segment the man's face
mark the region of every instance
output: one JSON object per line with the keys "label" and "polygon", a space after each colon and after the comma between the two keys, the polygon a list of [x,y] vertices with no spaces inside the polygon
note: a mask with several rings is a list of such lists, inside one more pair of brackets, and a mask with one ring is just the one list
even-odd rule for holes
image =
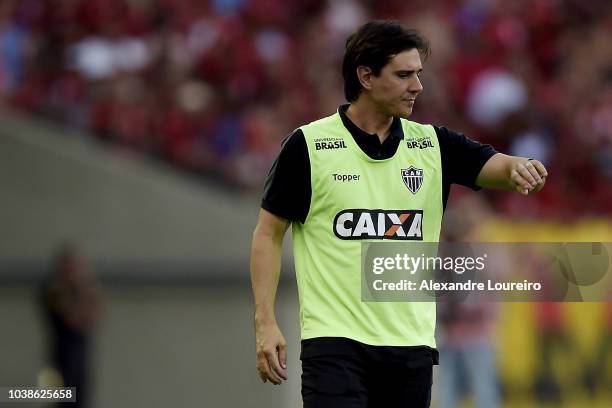
{"label": "man's face", "polygon": [[370,96],[379,111],[385,115],[406,118],[411,114],[415,101],[417,97],[423,89],[419,76],[422,70],[422,65],[419,53],[416,49],[411,49],[400,53],[394,56],[382,69],[378,76],[371,75],[371,89]]}

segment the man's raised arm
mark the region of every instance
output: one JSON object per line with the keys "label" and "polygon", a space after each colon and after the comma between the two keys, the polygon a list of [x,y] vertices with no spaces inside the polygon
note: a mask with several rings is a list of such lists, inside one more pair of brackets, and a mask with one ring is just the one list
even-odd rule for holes
{"label": "man's raised arm", "polygon": [[257,225],[254,231],[251,250],[250,269],[255,308],[255,327],[257,368],[263,383],[268,380],[277,385],[287,379],[286,368],[286,342],[277,324],[274,309],[275,297],[279,280],[281,265],[282,245],[283,239],[290,222],[261,208]]}

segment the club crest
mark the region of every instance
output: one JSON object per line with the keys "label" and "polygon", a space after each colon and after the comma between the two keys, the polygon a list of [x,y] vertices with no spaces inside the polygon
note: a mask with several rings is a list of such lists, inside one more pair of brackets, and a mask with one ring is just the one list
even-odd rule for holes
{"label": "club crest", "polygon": [[414,194],[419,190],[422,185],[423,181],[423,169],[421,169],[411,166],[409,168],[401,170],[402,179],[407,188]]}

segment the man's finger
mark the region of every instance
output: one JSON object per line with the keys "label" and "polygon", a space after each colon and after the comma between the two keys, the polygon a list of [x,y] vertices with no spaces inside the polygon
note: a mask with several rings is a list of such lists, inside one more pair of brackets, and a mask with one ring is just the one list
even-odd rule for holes
{"label": "man's finger", "polygon": [[517,171],[522,178],[529,184],[529,190],[537,185],[537,183],[535,179],[531,174],[527,167],[526,168],[524,164],[522,165],[517,166]]}
{"label": "man's finger", "polygon": [[527,194],[523,191],[527,190],[528,191],[531,187],[531,186],[520,174],[517,170],[513,170],[511,174],[511,179],[515,184],[516,191],[522,194]]}
{"label": "man's finger", "polygon": [[262,357],[258,357],[258,369],[261,375],[263,374],[264,377],[270,381],[275,384],[280,384],[280,379],[273,371],[270,367],[268,360],[264,353],[262,353]]}
{"label": "man's finger", "polygon": [[287,367],[286,363],[287,359],[287,348],[286,344],[283,343],[279,345],[278,352],[279,356],[280,364],[283,369],[286,369]]}
{"label": "man's finger", "polygon": [[261,379],[264,383],[267,382],[268,378],[267,369],[268,371],[267,364],[265,361],[265,357],[260,357],[258,352],[257,363],[257,365],[256,363],[258,373]]}
{"label": "man's finger", "polygon": [[276,353],[276,350],[272,351],[267,350],[269,351],[264,351],[265,359],[266,373],[268,377],[273,383],[278,385],[282,381],[280,377],[276,372],[272,363],[273,358]]}
{"label": "man's finger", "polygon": [[532,161],[528,161],[524,166],[530,173],[538,185],[542,183],[542,178],[534,164],[533,165]]}
{"label": "man's finger", "polygon": [[285,371],[280,365],[280,364],[278,352],[276,349],[274,351],[270,353],[266,353],[266,356],[273,373],[279,378],[279,381],[282,377],[282,379],[286,380],[287,376]]}
{"label": "man's finger", "polygon": [[546,178],[548,175],[547,171],[545,167],[540,161],[536,160],[530,160],[529,162],[533,164],[534,168],[535,167],[539,174],[542,178]]}

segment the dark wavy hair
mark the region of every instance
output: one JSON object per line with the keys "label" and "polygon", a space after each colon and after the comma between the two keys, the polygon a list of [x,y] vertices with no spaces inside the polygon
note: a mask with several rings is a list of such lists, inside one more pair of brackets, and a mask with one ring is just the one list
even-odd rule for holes
{"label": "dark wavy hair", "polygon": [[357,66],[366,66],[370,68],[374,75],[378,76],[383,67],[397,54],[416,48],[424,59],[430,54],[429,41],[416,30],[406,28],[396,21],[372,21],[363,25],[347,39],[345,54],[343,59],[342,70],[344,81],[344,91],[347,101],[352,102],[358,99],[362,89],[357,73]]}

